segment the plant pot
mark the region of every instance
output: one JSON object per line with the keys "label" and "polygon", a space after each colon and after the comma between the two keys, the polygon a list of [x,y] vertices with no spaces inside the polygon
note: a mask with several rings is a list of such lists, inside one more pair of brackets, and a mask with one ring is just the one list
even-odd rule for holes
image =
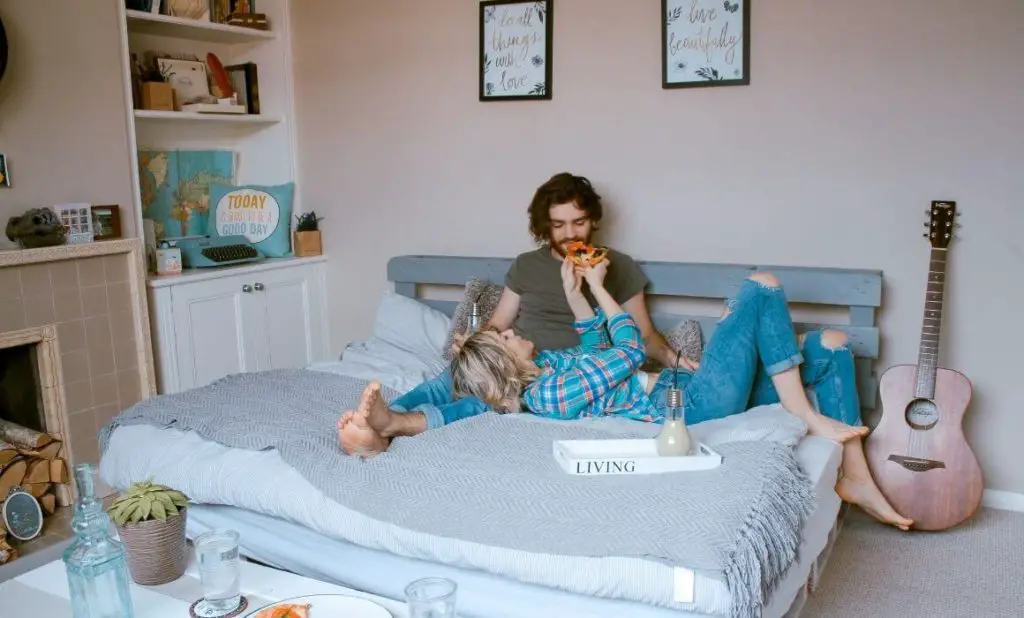
{"label": "plant pot", "polygon": [[299,257],[317,256],[322,254],[321,235],[321,231],[300,231],[294,232],[293,250],[295,255]]}
{"label": "plant pot", "polygon": [[178,515],[170,516],[163,520],[148,520],[136,523],[128,523],[117,528],[119,535],[126,548],[128,568],[132,579],[139,585],[158,585],[174,581],[183,575],[187,566],[187,555],[186,534],[187,508],[179,511]]}

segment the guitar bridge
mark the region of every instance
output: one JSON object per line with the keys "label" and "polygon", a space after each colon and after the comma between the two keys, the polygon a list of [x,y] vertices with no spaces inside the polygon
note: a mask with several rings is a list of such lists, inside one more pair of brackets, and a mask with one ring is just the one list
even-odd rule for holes
{"label": "guitar bridge", "polygon": [[900,464],[906,469],[915,472],[922,472],[937,468],[945,468],[945,464],[941,461],[891,454],[887,460]]}

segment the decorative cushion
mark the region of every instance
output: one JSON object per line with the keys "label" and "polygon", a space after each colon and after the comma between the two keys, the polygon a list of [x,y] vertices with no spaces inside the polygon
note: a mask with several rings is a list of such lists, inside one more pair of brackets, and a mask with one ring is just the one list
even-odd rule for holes
{"label": "decorative cushion", "polygon": [[294,192],[294,182],[281,185],[271,186],[250,185],[236,186],[211,183],[208,233],[212,236],[244,235],[265,257],[285,257],[291,255],[290,223],[292,215]]}
{"label": "decorative cushion", "polygon": [[694,361],[700,361],[703,350],[703,340],[702,327],[698,321],[690,319],[682,322],[666,332],[662,333],[671,348],[682,353],[684,357]]}
{"label": "decorative cushion", "polygon": [[452,315],[452,326],[444,343],[443,356],[446,361],[450,361],[453,356],[452,350],[455,334],[465,333],[468,328],[473,302],[477,303],[482,325],[489,320],[497,306],[503,291],[503,286],[492,284],[476,278],[471,278],[466,285],[464,295]]}

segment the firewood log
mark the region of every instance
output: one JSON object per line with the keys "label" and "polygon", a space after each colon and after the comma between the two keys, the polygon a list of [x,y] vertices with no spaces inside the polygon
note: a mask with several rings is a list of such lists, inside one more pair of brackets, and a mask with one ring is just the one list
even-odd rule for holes
{"label": "firewood log", "polygon": [[49,493],[42,496],[39,500],[41,506],[43,510],[47,515],[52,515],[55,511],[56,496],[52,493]]}
{"label": "firewood log", "polygon": [[43,459],[26,457],[27,467],[22,483],[30,484],[37,483],[50,483],[50,461]]}
{"label": "firewood log", "polygon": [[53,437],[45,433],[40,432],[0,419],[0,439],[26,448],[37,449],[42,447],[53,441]]}
{"label": "firewood log", "polygon": [[25,476],[28,467],[26,462],[23,458],[18,458],[1,467],[0,468],[0,498],[5,499],[12,487],[20,485]]}
{"label": "firewood log", "polygon": [[18,452],[15,445],[2,440],[0,440],[0,466],[5,465],[17,456]]}
{"label": "firewood log", "polygon": [[4,540],[0,539],[0,565],[4,564],[13,560],[18,556],[17,551]]}
{"label": "firewood log", "polygon": [[54,459],[49,462],[50,472],[50,478],[51,482],[61,484],[69,482],[67,467],[63,459]]}
{"label": "firewood log", "polygon": [[60,441],[54,441],[38,449],[19,448],[18,451],[20,454],[32,457],[50,460],[54,459],[59,455],[62,444]]}
{"label": "firewood log", "polygon": [[22,488],[35,498],[39,499],[51,489],[52,484],[48,482],[44,482],[40,483],[23,483]]}

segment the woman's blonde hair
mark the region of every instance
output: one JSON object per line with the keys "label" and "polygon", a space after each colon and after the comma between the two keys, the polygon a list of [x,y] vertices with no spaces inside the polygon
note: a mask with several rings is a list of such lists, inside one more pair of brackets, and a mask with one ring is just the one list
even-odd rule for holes
{"label": "woman's blonde hair", "polygon": [[533,362],[521,358],[510,350],[498,333],[491,331],[480,331],[467,336],[457,336],[455,342],[455,352],[450,366],[454,392],[457,397],[473,396],[488,404],[491,408],[500,413],[521,411],[520,397],[522,392],[541,372]]}

